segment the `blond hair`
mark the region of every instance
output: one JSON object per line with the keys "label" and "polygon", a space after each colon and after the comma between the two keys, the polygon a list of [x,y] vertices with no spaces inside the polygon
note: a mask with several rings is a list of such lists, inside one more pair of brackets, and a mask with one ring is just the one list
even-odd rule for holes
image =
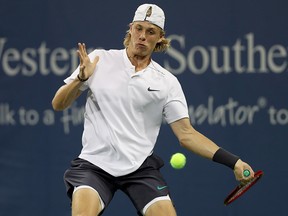
{"label": "blond hair", "polygon": [[[153,51],[156,52],[163,52],[167,50],[170,46],[170,40],[166,38],[165,37],[165,32],[164,30],[160,28],[160,35],[164,37],[163,38],[161,42],[157,43]],[[126,32],[126,34],[124,38],[123,45],[124,45],[126,49],[127,48],[129,44],[131,39],[131,35],[129,31],[129,28]]]}

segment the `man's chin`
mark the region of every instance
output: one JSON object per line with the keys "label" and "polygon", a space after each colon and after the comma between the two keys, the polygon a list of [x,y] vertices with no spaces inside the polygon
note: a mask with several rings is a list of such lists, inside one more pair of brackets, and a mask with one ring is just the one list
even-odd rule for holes
{"label": "man's chin", "polygon": [[149,53],[148,52],[146,48],[136,48],[135,50],[135,54],[139,56],[145,56]]}

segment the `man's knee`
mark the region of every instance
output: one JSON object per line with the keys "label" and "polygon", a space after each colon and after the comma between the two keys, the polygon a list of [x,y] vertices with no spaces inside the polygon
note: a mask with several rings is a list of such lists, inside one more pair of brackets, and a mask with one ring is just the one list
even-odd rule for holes
{"label": "man's knee", "polygon": [[154,203],[150,206],[148,208],[145,213],[145,216],[176,216],[176,212],[172,202],[171,200],[160,200]]}
{"label": "man's knee", "polygon": [[74,191],[72,199],[72,216],[92,216],[99,215],[99,214],[102,210],[102,208],[100,198],[98,192],[93,189],[88,187],[84,187],[78,189]]}

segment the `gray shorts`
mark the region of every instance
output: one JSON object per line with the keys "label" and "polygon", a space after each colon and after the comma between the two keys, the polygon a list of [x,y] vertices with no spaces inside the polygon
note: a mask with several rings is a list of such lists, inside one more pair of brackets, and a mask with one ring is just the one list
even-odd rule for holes
{"label": "gray shorts", "polygon": [[[141,215],[145,206],[153,200],[160,197],[169,197],[169,189],[160,171],[160,169],[164,164],[161,158],[152,153],[136,171],[130,174],[118,177],[114,177],[100,168],[85,160],[77,158],[71,162],[71,167],[64,173],[64,180],[68,196],[72,199],[72,195],[75,187],[86,185],[95,189],[99,194],[106,207],[108,206],[118,188],[125,193],[130,199],[137,210],[138,214]],[[102,212],[103,214],[104,208]]]}

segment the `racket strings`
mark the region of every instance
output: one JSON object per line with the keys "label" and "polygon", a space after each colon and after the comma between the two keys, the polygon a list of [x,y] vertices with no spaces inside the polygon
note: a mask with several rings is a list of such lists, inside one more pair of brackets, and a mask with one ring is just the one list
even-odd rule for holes
{"label": "racket strings", "polygon": [[240,186],[239,187],[237,191],[229,200],[230,201],[237,198],[239,196],[244,192],[251,186],[259,179],[259,176],[252,179],[252,180]]}

